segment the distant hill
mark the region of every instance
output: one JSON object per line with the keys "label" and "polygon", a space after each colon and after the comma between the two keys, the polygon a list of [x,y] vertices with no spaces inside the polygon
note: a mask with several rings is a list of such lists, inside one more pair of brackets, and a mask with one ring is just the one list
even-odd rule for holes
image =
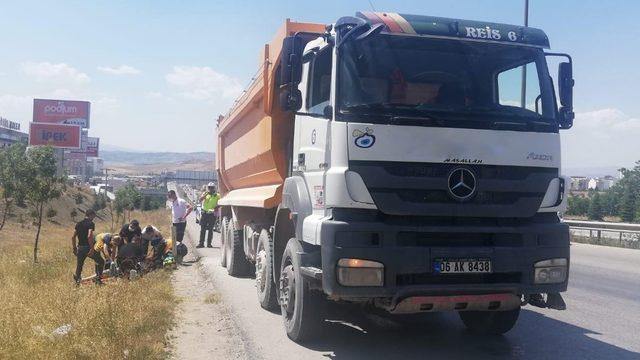
{"label": "distant hill", "polygon": [[590,167],[563,167],[562,172],[564,175],[573,176],[598,177],[602,177],[607,175],[616,176],[618,175],[618,169],[622,167],[612,166],[604,166],[596,167],[598,166]]}
{"label": "distant hill", "polygon": [[100,153],[101,158],[103,158],[106,164],[111,164],[115,163],[136,165],[157,164],[173,164],[189,162],[208,162],[213,163],[215,159],[215,154],[211,152],[176,153],[174,152],[140,152],[118,151],[108,151],[102,150]]}
{"label": "distant hill", "polygon": [[120,151],[109,151],[101,150],[100,155],[104,161],[106,167],[112,169],[115,173],[128,174],[141,174],[160,173],[164,171],[189,170],[194,170],[213,171],[215,160],[215,153],[207,152],[180,153],[170,152],[142,152]]}

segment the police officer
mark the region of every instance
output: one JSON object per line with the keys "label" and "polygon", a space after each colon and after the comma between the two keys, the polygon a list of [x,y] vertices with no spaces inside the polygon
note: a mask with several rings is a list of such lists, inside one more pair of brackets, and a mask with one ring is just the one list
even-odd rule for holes
{"label": "police officer", "polygon": [[197,248],[203,248],[204,244],[205,236],[208,230],[207,239],[207,247],[212,248],[212,244],[213,230],[215,222],[215,211],[220,195],[217,193],[215,184],[211,181],[207,186],[207,190],[200,196],[199,200],[202,204],[202,213],[200,221],[201,230],[200,235],[200,240]]}

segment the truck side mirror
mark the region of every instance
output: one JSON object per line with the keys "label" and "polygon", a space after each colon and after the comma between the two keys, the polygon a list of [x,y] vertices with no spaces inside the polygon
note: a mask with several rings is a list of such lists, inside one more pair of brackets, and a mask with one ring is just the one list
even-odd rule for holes
{"label": "truck side mirror", "polygon": [[572,127],[575,116],[573,109],[573,89],[575,81],[574,81],[572,73],[572,62],[563,62],[559,64],[558,77],[559,95],[561,106],[559,111],[560,119],[560,124],[563,129],[567,129]]}
{"label": "truck side mirror", "polygon": [[281,91],[279,97],[279,102],[280,106],[283,111],[297,111],[301,109],[302,103],[302,96],[301,92],[297,87],[293,87],[289,86]]}
{"label": "truck side mirror", "polygon": [[558,80],[559,82],[559,94],[561,105],[571,108],[573,107],[573,92],[574,80],[572,74],[572,64],[569,62],[563,62],[559,64]]}
{"label": "truck side mirror", "polygon": [[281,52],[280,75],[280,85],[297,84],[301,81],[302,69],[302,55],[304,48],[304,44],[303,39],[299,36],[288,36],[283,41],[283,46]]}
{"label": "truck side mirror", "polygon": [[568,129],[572,127],[575,116],[573,109],[573,93],[574,81],[572,71],[572,60],[571,56],[565,53],[545,53],[545,56],[552,57],[563,57],[567,59],[567,62],[560,62],[558,70],[558,85],[559,97],[561,106],[558,112],[558,122],[561,129]]}

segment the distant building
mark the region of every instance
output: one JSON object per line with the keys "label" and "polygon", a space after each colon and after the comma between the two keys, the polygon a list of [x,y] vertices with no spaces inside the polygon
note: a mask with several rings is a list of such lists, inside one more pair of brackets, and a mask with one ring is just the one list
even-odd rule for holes
{"label": "distant building", "polygon": [[606,176],[602,178],[593,178],[589,179],[587,188],[590,190],[605,191],[611,188],[618,180],[619,179],[612,177],[614,176]]}
{"label": "distant building", "polygon": [[590,179],[586,177],[582,176],[572,176],[571,179],[570,190],[573,191],[584,191],[588,190],[589,186]]}
{"label": "distant building", "polygon": [[91,171],[88,172],[92,175],[89,176],[98,176],[103,174],[104,164],[103,158],[91,157],[87,159],[87,163]]}
{"label": "distant building", "polygon": [[4,148],[16,143],[23,143],[26,145],[28,142],[28,134],[24,133],[20,131],[20,123],[14,122],[0,116],[0,149]]}

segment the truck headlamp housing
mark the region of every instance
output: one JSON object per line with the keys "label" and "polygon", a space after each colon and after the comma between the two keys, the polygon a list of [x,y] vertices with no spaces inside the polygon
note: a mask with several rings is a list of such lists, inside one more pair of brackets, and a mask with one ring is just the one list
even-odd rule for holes
{"label": "truck headlamp housing", "polygon": [[567,278],[567,266],[568,262],[566,258],[556,258],[536,262],[534,265],[534,284],[552,284],[565,282]]}
{"label": "truck headlamp housing", "polygon": [[338,283],[344,286],[383,286],[384,282],[384,265],[379,262],[369,260],[350,258],[341,258],[337,264],[337,277]]}

